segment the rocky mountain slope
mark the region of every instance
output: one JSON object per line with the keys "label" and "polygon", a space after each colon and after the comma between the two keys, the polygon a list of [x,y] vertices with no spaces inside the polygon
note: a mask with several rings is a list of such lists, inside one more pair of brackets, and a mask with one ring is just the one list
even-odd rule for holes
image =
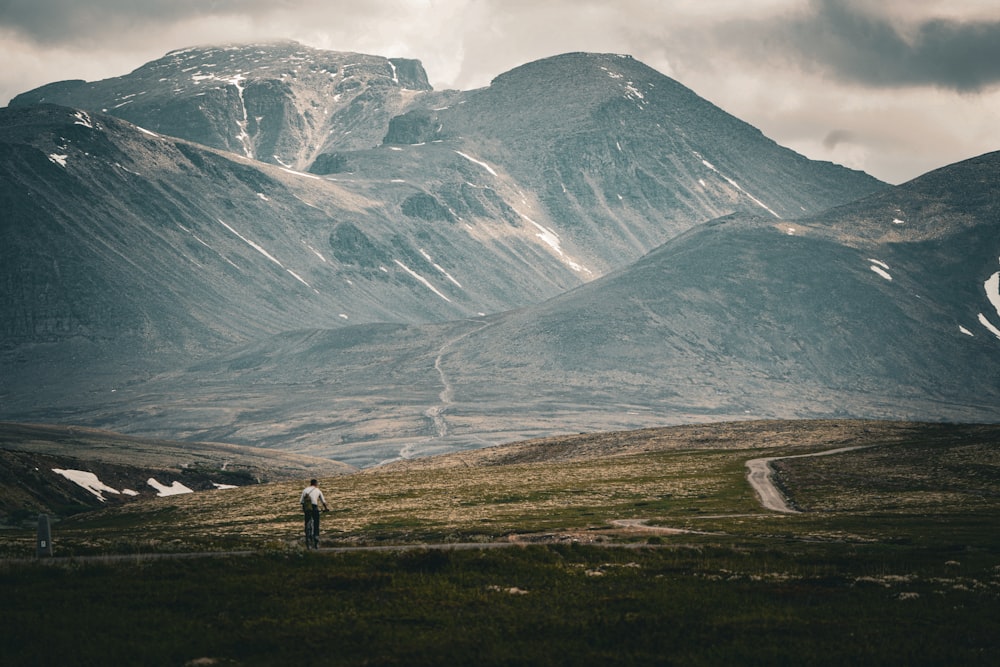
{"label": "rocky mountain slope", "polygon": [[[450,346],[447,366],[453,393],[469,405],[492,405],[507,397],[513,424],[521,413],[543,414],[568,428],[618,419],[643,423],[667,416],[675,421],[743,417],[851,416],[996,421],[1000,416],[1000,292],[1000,229],[997,225],[1000,153],[993,153],[942,169],[857,203],[793,222],[733,215],[699,227],[657,249],[630,267],[534,307],[505,316]],[[486,368],[504,368],[485,384],[479,379]]]}
{"label": "rocky mountain slope", "polygon": [[389,120],[405,107],[417,92],[431,90],[422,66],[417,61],[314,49],[289,41],[272,43],[195,48],[176,50],[123,76],[90,83],[79,80],[56,82],[14,97],[9,106],[55,104],[113,115],[155,132],[181,138],[265,162],[304,170],[323,152],[373,147],[380,143]]}
{"label": "rocky mountain slope", "polygon": [[[491,238],[492,219],[481,220],[482,235],[401,214],[399,202],[414,193],[411,187],[386,182],[376,193],[353,190],[320,178],[258,163],[136,128],[115,118],[50,105],[0,109],[0,202],[2,209],[0,324],[7,396],[36,389],[48,379],[72,392],[93,386],[109,391],[138,373],[173,367],[206,353],[290,329],[382,321],[429,322],[503,310],[556,294],[581,281],[530,228],[506,225]],[[84,385],[71,386],[65,378],[75,373]]]}
{"label": "rocky mountain slope", "polygon": [[[546,434],[752,416],[871,416],[985,418],[991,415],[992,342],[982,331],[996,282],[987,268],[995,231],[988,225],[991,159],[892,189],[862,173],[802,158],[642,63],[614,54],[568,54],[523,65],[476,91],[431,91],[417,62],[319,51],[281,44],[179,50],[116,80],[55,83],[20,96],[0,113],[0,377],[0,419],[88,424],[135,434],[262,445],[341,459],[354,465]],[[871,194],[860,203],[819,213]]]}
{"label": "rocky mountain slope", "polygon": [[61,82],[20,96],[0,113],[0,285],[0,417],[36,420],[66,419],[82,406],[101,405],[127,386],[284,332],[357,325],[460,322],[540,302],[631,262],[665,240],[721,213],[744,209],[770,216],[816,211],[884,187],[865,174],[810,161],[779,146],[680,85],[628,57],[574,53],[521,67],[477,91],[432,92],[418,62],[311,50],[294,43],[180,50],[120,78],[93,83]]}
{"label": "rocky mountain slope", "polygon": [[727,216],[690,230],[630,266],[544,302],[505,313],[435,325],[385,324],[288,332],[242,346],[198,364],[122,390],[99,405],[77,410],[71,419],[148,433],[184,433],[184,437],[252,443],[338,458],[357,466],[545,435],[739,419],[848,417],[993,422],[1000,420],[1000,306],[996,191],[1000,174],[1000,152],[940,169],[912,182],[847,206],[795,221],[745,215]]}
{"label": "rocky mountain slope", "polygon": [[386,183],[408,184],[394,216],[436,225],[487,218],[503,225],[478,234],[506,235],[507,227],[526,228],[544,239],[583,282],[630,262],[690,226],[736,210],[753,210],[790,218],[849,201],[883,187],[870,176],[828,163],[813,162],[780,146],[675,81],[629,57],[612,54],[567,54],[530,63],[497,77],[488,87],[472,91],[431,91],[420,62],[311,49],[292,42],[183,49],[123,76],[93,83],[75,81],[56,83],[16,96],[10,106],[52,103],[118,116],[147,129],[298,170],[328,176],[373,198],[386,200]]}
{"label": "rocky mountain slope", "polygon": [[395,120],[386,141],[416,143],[457,137],[476,137],[476,154],[488,163],[501,166],[516,182],[531,184],[539,206],[579,246],[599,258],[598,270],[622,266],[621,257],[634,259],[695,224],[741,209],[778,217],[796,217],[854,199],[878,189],[869,176],[828,163],[811,161],[774,143],[756,129],[706,101],[680,83],[625,55],[572,53],[529,63],[497,77],[489,87],[466,93],[445,108],[413,111]]}

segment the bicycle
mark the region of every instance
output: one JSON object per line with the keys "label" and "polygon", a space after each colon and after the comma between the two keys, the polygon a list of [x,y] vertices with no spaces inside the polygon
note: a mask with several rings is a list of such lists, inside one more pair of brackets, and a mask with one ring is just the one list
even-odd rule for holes
{"label": "bicycle", "polygon": [[305,538],[306,548],[318,549],[319,543],[318,535],[315,530],[317,521],[316,520],[318,513],[318,507],[313,506],[309,510],[304,510],[305,522],[304,528],[305,532]]}

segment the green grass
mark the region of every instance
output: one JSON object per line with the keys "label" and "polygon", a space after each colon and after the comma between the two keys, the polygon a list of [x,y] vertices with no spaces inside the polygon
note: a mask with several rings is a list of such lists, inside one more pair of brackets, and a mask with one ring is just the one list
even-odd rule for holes
{"label": "green grass", "polygon": [[[973,582],[990,575],[977,565],[946,566],[939,553],[903,553],[894,548],[798,545],[791,551],[779,545],[758,549],[717,546],[631,549],[551,545],[475,551],[412,551],[395,553],[277,554],[235,558],[60,566],[20,565],[2,570],[5,664],[41,664],[57,655],[59,664],[179,665],[208,656],[225,664],[410,665],[469,664],[495,665],[662,664],[689,665],[746,664],[888,665],[993,664],[1000,642],[996,595],[977,590]],[[44,621],[57,609],[59,622]]]}
{"label": "green grass", "polygon": [[[1000,428],[861,424],[771,423],[663,432],[589,436],[458,456],[321,480],[332,511],[322,515],[326,546],[400,545],[392,551],[305,552],[301,547],[300,484],[275,484],[143,501],[58,522],[53,529],[58,560],[0,560],[0,628],[4,665],[63,664],[180,665],[204,657],[229,665],[524,665],[637,664],[676,665],[993,665],[1000,647]],[[786,515],[763,511],[746,481],[744,463],[750,457],[818,451],[857,442],[883,445],[834,456],[781,461],[781,482],[805,513]],[[252,555],[104,561],[94,555],[221,551],[246,548]],[[0,554],[25,557],[33,554],[33,534],[7,530],[0,535]],[[684,534],[614,526],[613,519],[644,519],[649,525],[692,530]],[[499,543],[506,547],[475,550],[427,549],[419,543]]]}

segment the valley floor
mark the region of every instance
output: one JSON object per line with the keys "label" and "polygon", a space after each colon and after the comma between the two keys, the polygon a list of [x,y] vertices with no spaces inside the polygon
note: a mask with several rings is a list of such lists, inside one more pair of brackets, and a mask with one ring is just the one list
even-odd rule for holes
{"label": "valley floor", "polygon": [[[395,464],[320,480],[333,511],[324,514],[321,550],[304,550],[296,481],[140,501],[69,518],[54,524],[55,559],[32,559],[34,535],[27,531],[0,532],[0,615],[4,620],[5,665],[59,664],[382,665],[638,664],[991,665],[1000,648],[1000,426],[845,422],[754,422],[554,438]],[[773,511],[760,505],[771,487],[797,511]],[[761,470],[771,486],[756,492],[750,477]],[[42,622],[59,608],[60,623]]]}

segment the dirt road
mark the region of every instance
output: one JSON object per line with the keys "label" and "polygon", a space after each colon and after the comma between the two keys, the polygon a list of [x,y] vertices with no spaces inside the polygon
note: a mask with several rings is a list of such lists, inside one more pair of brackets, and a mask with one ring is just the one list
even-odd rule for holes
{"label": "dirt road", "polygon": [[774,471],[770,463],[774,461],[785,459],[832,455],[854,450],[867,448],[875,445],[862,445],[860,446],[844,447],[808,454],[753,459],[746,462],[747,471],[747,479],[757,494],[763,507],[773,511],[785,513],[798,513],[799,511],[790,505],[788,500],[776,486],[774,482]]}

